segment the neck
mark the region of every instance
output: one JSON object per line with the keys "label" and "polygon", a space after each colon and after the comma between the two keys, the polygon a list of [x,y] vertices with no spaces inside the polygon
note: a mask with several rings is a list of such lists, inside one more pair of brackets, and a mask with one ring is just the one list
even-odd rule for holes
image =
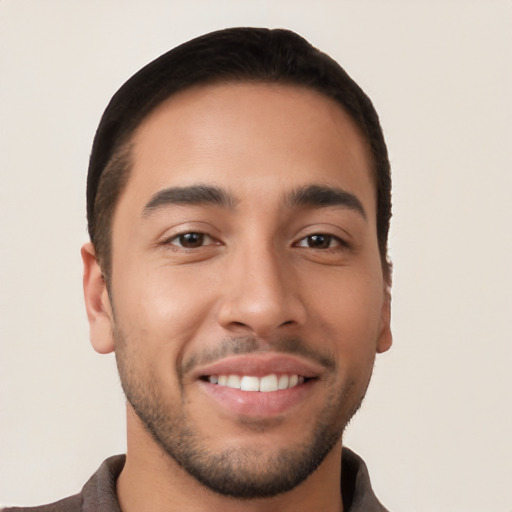
{"label": "neck", "polygon": [[337,444],[314,473],[292,490],[272,498],[243,500],[221,495],[207,488],[186,472],[168,455],[159,446],[146,431],[133,411],[128,410],[128,442],[126,463],[117,483],[117,492],[121,510],[125,512],[134,512],[142,510],[152,510],[152,512],[170,512],[174,511],[187,512],[212,512],[220,510],[224,512],[289,512],[308,512],[312,510],[321,510],[327,512],[342,512],[343,508],[340,488],[341,466],[341,443]]}

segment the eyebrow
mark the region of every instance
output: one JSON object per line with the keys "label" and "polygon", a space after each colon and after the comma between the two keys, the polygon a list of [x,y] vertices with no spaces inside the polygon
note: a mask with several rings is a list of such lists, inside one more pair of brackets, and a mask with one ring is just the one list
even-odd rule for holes
{"label": "eyebrow", "polygon": [[143,209],[142,215],[147,216],[156,210],[167,206],[178,205],[208,205],[232,208],[236,202],[233,197],[224,190],[216,186],[202,185],[194,185],[192,186],[167,188],[155,193]]}
{"label": "eyebrow", "polygon": [[360,200],[353,194],[341,188],[327,185],[312,184],[295,189],[287,198],[288,203],[292,206],[325,207],[335,206],[344,208],[358,212],[366,221],[367,217],[366,212]]}
{"label": "eyebrow", "polygon": [[[206,205],[217,206],[232,209],[237,202],[235,198],[222,188],[209,185],[193,185],[184,187],[171,187],[155,193],[143,209],[142,215],[146,216],[163,207],[177,205]],[[327,185],[312,184],[295,189],[286,196],[286,203],[292,207],[302,206],[311,207],[340,207],[358,212],[366,220],[367,216],[361,201],[353,194],[341,188]]]}

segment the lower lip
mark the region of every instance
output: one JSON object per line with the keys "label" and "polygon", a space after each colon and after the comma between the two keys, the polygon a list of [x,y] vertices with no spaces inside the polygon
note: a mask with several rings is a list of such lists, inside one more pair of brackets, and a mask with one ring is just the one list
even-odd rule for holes
{"label": "lower lip", "polygon": [[266,417],[277,416],[298,405],[306,399],[310,395],[316,379],[311,379],[302,384],[288,389],[269,392],[251,392],[201,381],[202,389],[222,407],[236,414],[255,417]]}

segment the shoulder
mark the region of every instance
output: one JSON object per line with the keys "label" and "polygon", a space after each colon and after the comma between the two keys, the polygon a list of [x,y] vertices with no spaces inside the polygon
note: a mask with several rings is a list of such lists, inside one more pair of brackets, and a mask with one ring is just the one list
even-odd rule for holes
{"label": "shoulder", "polygon": [[81,493],[63,499],[53,503],[45,505],[32,507],[7,507],[0,510],[0,512],[76,512],[81,512],[83,500]]}
{"label": "shoulder", "polygon": [[0,512],[74,512],[91,511],[120,512],[119,506],[116,493],[116,482],[125,462],[125,455],[118,455],[105,460],[99,468],[90,478],[79,493],[50,504],[32,507],[7,507],[0,510]]}
{"label": "shoulder", "polygon": [[368,469],[362,458],[346,447],[343,447],[342,456],[342,475],[341,488],[344,505],[344,509],[350,512],[389,512],[379,501],[372,488]]}

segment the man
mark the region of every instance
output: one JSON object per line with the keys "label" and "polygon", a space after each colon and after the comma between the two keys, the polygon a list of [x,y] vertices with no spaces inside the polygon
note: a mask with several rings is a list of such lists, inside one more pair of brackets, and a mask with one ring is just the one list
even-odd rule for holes
{"label": "man", "polygon": [[384,511],[373,493],[364,462],[342,445],[342,432],[362,401],[370,379],[375,355],[390,348],[390,269],[387,259],[387,237],[390,215],[390,179],[387,153],[378,118],[369,99],[336,63],[290,31],[242,28],[220,31],[190,41],[156,59],[127,81],[113,97],[100,122],[91,154],[87,193],[90,242],[82,248],[85,298],[93,347],[102,354],[114,351],[127,400],[128,454],[108,459],[78,495],[35,510],[54,511],[164,511]]}

